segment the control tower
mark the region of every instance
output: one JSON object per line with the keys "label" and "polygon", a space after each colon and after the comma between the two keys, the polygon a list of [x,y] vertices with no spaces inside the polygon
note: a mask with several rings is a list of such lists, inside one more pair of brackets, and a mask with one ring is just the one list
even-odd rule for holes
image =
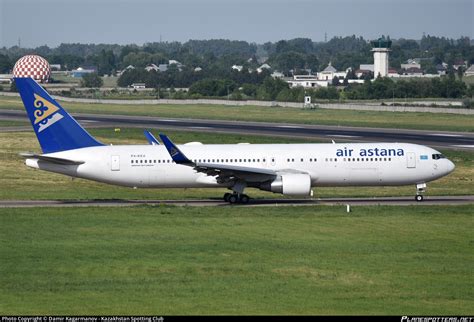
{"label": "control tower", "polygon": [[379,76],[384,77],[388,76],[388,71],[389,63],[388,59],[391,45],[392,45],[392,41],[388,39],[384,38],[380,38],[377,40],[371,41],[372,49],[373,54],[374,52],[374,77],[376,78]]}

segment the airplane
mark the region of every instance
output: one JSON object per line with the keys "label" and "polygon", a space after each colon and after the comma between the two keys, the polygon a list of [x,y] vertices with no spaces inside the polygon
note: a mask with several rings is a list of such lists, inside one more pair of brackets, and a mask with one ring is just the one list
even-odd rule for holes
{"label": "airplane", "polygon": [[93,137],[32,78],[14,78],[17,87],[42,150],[42,154],[32,153],[22,154],[28,167],[119,186],[151,188],[189,188],[222,187],[233,191],[224,194],[224,200],[232,204],[249,202],[250,197],[243,192],[248,187],[290,196],[313,196],[313,187],[342,186],[387,186],[416,185],[416,200],[422,202],[427,183],[447,175],[454,170],[455,165],[438,151],[426,146],[404,143],[329,143],[307,144],[203,144],[198,142],[176,145],[164,134],[159,134],[162,144],[149,131],[144,132],[149,145],[106,145]]}

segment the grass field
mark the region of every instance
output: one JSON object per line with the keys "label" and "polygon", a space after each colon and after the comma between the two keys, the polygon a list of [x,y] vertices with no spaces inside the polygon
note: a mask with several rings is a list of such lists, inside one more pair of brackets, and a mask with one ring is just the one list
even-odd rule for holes
{"label": "grass field", "polygon": [[31,124],[25,119],[25,121],[7,120],[0,120],[0,127],[8,127],[13,126],[11,127],[18,126],[27,126]]}
{"label": "grass field", "polygon": [[[203,105],[124,105],[71,103],[65,102],[61,104],[69,111],[74,112],[116,114],[154,116],[176,118],[218,119],[250,121],[294,123],[366,127],[397,128],[444,131],[455,131],[474,132],[473,124],[474,120],[473,116],[451,114],[417,113],[388,112],[314,109],[301,109],[277,107],[235,106]],[[9,109],[24,109],[19,98],[11,97],[0,97],[0,108]]]}
{"label": "grass field", "polygon": [[474,294],[472,238],[474,206],[355,207],[349,216],[342,207],[196,208],[163,207],[42,209],[0,209],[0,315],[61,315],[236,314],[370,314],[417,315],[472,315],[474,306]]}
{"label": "grass field", "polygon": [[[140,315],[235,314],[272,314],[451,315],[472,315],[474,306],[473,251],[474,205],[456,206],[355,206],[349,215],[340,206],[262,207],[190,207],[150,206],[103,208],[0,208],[0,315]],[[0,133],[0,199],[179,199],[220,198],[225,189],[129,189],[81,180],[27,168],[17,153],[40,150],[33,131]],[[452,195],[471,194],[474,190],[474,153],[446,150],[445,154],[457,165],[454,173],[428,185],[428,195]],[[283,143],[312,142],[304,139],[290,139],[223,134],[165,131],[177,143],[199,141],[206,143]],[[382,188],[315,188],[316,196],[329,197],[414,195],[414,186]],[[122,129],[119,133],[106,128],[90,130],[104,143],[123,144],[145,144],[142,129]],[[282,196],[250,189],[249,195],[256,198],[273,198]]]}
{"label": "grass field", "polygon": [[[220,198],[227,189],[134,189],[113,186],[80,179],[71,180],[71,178],[57,174],[32,169],[25,166],[24,161],[18,154],[22,152],[33,151],[40,152],[39,145],[33,132],[19,132],[0,133],[0,199],[16,200],[23,199],[181,199]],[[444,152],[456,165],[456,170],[448,176],[428,184],[428,195],[462,195],[471,194],[474,190],[474,153],[446,150]],[[204,143],[230,143],[246,142],[253,143],[283,143],[312,142],[304,139],[292,139],[224,134],[219,134],[218,140],[214,133],[183,132],[165,131],[177,143],[184,143],[192,141],[200,141]],[[405,186],[403,187],[364,187],[342,188],[314,188],[315,197],[339,197],[406,196],[414,196],[415,186]],[[106,144],[145,144],[146,142],[141,129],[122,129],[120,133],[116,133],[113,129],[94,129],[90,132]],[[282,198],[280,194],[274,194],[253,189],[248,189],[248,194],[254,198]]]}

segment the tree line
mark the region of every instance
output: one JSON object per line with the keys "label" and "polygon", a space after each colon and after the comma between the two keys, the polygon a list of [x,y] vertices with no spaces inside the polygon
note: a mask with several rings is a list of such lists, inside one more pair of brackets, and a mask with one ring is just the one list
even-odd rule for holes
{"label": "tree line", "polygon": [[[324,68],[330,61],[337,70],[344,70],[350,67],[357,69],[360,64],[372,62],[371,46],[367,39],[353,35],[345,37],[334,37],[326,42],[315,42],[307,38],[299,38],[259,44],[221,39],[205,40],[191,40],[183,43],[177,42],[153,42],[142,45],[94,44],[62,44],[55,48],[44,46],[33,48],[21,48],[17,46],[0,48],[0,73],[9,73],[17,59],[24,55],[33,53],[43,56],[52,64],[61,64],[63,68],[69,70],[86,65],[93,65],[97,67],[99,76],[111,74],[128,66],[143,67],[151,63],[158,64],[167,62],[172,58],[191,68],[199,67],[213,71],[230,68],[234,63],[254,70],[264,59],[275,69],[289,76],[291,71],[298,72],[318,71]],[[441,63],[453,64],[458,60],[465,60],[470,64],[474,64],[474,47],[471,40],[467,37],[456,39],[426,35],[419,40],[401,39],[393,40],[390,56],[391,66],[397,68],[409,58],[420,58],[424,67],[429,68]]]}
{"label": "tree line", "polygon": [[303,102],[305,96],[311,96],[313,100],[342,100],[349,99],[353,100],[421,98],[446,98],[451,99],[472,98],[474,94],[474,85],[467,86],[464,82],[453,77],[434,78],[428,79],[416,78],[397,80],[380,77],[373,81],[368,80],[361,84],[351,84],[344,88],[339,88],[335,86],[323,87],[312,89],[306,89],[302,87],[289,87],[288,83],[280,79],[266,77],[261,84],[238,83],[229,79],[204,79],[191,84],[188,93],[180,93],[180,98],[200,98],[207,97],[237,99],[250,99],[276,101]]}

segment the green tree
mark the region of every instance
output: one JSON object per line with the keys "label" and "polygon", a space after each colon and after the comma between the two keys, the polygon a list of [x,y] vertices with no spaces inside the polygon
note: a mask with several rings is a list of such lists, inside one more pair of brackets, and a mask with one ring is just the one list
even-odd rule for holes
{"label": "green tree", "polygon": [[81,80],[81,85],[82,87],[95,88],[102,87],[103,85],[103,81],[101,77],[96,73],[90,73],[83,75],[83,76]]}
{"label": "green tree", "polygon": [[463,66],[459,66],[457,70],[457,74],[459,79],[462,80],[462,79],[464,75],[465,70]]}
{"label": "green tree", "polygon": [[12,62],[7,55],[0,54],[0,73],[8,73],[12,68]]}
{"label": "green tree", "polygon": [[115,56],[111,50],[106,51],[102,50],[98,56],[96,60],[98,69],[98,74],[102,76],[104,75],[108,75],[112,74],[112,70],[116,69],[116,60]]}
{"label": "green tree", "polygon": [[282,90],[286,89],[290,88],[289,87],[288,83],[280,79],[275,79],[271,77],[267,77],[264,81],[262,85],[258,88],[257,94],[257,98],[259,99],[266,100],[275,100],[278,95]]}

